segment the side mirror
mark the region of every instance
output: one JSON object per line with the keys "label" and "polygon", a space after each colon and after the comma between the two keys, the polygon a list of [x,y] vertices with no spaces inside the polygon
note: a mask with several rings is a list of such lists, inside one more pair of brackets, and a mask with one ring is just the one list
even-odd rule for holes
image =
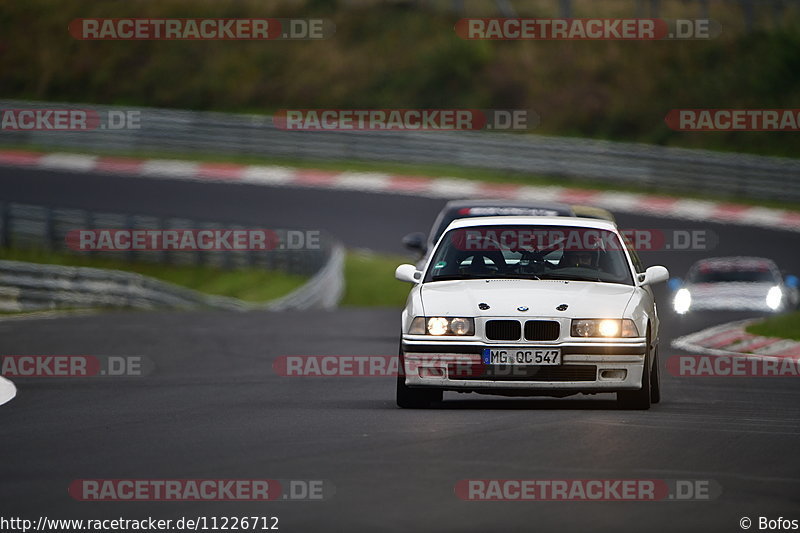
{"label": "side mirror", "polygon": [[408,249],[414,251],[424,254],[426,251],[426,242],[427,238],[425,234],[421,232],[416,232],[405,235],[402,240],[403,245]]}
{"label": "side mirror", "polygon": [[651,285],[669,280],[669,273],[665,266],[652,266],[646,269],[645,273],[638,275],[639,284],[640,286]]}
{"label": "side mirror", "polygon": [[395,278],[401,281],[413,283],[417,283],[422,277],[422,272],[417,270],[415,266],[410,264],[403,264],[398,266],[395,272]]}
{"label": "side mirror", "polygon": [[785,282],[786,286],[792,288],[796,288],[800,287],[800,281],[797,276],[793,275],[787,275],[785,278]]}
{"label": "side mirror", "polygon": [[668,289],[672,292],[675,292],[680,289],[683,284],[683,282],[681,278],[672,278],[668,280],[667,285]]}

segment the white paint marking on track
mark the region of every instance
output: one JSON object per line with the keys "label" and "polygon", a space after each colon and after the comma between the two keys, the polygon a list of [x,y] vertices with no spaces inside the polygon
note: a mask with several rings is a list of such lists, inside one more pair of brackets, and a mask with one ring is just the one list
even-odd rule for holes
{"label": "white paint marking on track", "polygon": [[192,179],[197,177],[197,173],[200,165],[197,163],[173,160],[161,160],[155,159],[146,161],[143,165],[140,172],[141,175],[149,177],[188,178]]}
{"label": "white paint marking on track", "polygon": [[391,176],[383,173],[349,172],[351,173],[343,173],[337,176],[332,188],[365,191],[382,191],[387,188],[391,180]]}
{"label": "white paint marking on track", "polygon": [[39,161],[38,166],[42,168],[64,170],[82,172],[87,172],[95,169],[97,160],[97,156],[63,153],[53,153],[42,157]]}
{"label": "white paint marking on track", "polygon": [[17,393],[17,389],[12,382],[0,376],[0,405],[7,403],[15,397]]}

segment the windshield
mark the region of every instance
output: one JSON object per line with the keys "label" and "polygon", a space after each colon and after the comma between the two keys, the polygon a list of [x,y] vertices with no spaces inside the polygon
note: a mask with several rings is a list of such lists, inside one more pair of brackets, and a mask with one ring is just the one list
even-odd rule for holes
{"label": "windshield", "polygon": [[779,281],[776,275],[770,269],[756,270],[725,270],[697,269],[690,274],[689,278],[689,282],[694,283],[713,283],[736,282],[767,282],[776,283]]}
{"label": "windshield", "polygon": [[632,285],[633,281],[629,265],[619,238],[614,232],[590,228],[580,228],[565,226],[543,226],[524,225],[520,226],[486,226],[450,230],[441,241],[435,252],[427,270],[424,282],[430,282],[461,279],[555,279],[617,283]]}

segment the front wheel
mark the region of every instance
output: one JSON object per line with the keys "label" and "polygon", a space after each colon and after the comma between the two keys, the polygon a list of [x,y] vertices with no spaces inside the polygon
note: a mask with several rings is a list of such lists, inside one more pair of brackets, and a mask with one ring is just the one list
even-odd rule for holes
{"label": "front wheel", "polygon": [[660,390],[656,395],[655,401],[653,401],[651,379],[652,371],[650,367],[650,339],[648,334],[646,347],[647,351],[645,358],[642,379],[642,387],[638,390],[617,392],[617,403],[620,408],[630,410],[650,410],[651,404],[660,400]]}
{"label": "front wheel", "polygon": [[396,403],[401,408],[423,409],[428,408],[435,402],[441,402],[443,398],[443,391],[437,389],[415,388],[408,387],[405,383],[405,372],[403,355],[401,350],[399,356],[398,373],[396,391]]}
{"label": "front wheel", "polygon": [[404,376],[398,376],[397,381],[396,401],[398,406],[402,408],[406,408],[423,409],[431,407],[433,403],[442,401],[443,397],[443,392],[437,389],[413,388],[406,386]]}
{"label": "front wheel", "polygon": [[660,402],[660,376],[658,352],[658,348],[656,346],[655,354],[653,361],[653,366],[650,379],[651,385],[651,403],[655,404]]}

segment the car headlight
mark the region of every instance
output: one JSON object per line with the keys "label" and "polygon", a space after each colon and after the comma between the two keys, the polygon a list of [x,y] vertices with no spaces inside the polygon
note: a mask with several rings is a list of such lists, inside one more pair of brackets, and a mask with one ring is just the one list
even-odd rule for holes
{"label": "car headlight", "polygon": [[692,301],[691,293],[685,288],[680,288],[676,293],[673,300],[673,307],[676,313],[680,314],[684,314],[689,311]]}
{"label": "car headlight", "polygon": [[638,330],[633,320],[629,319],[574,319],[571,325],[571,335],[574,337],[639,337]]}
{"label": "car headlight", "polygon": [[783,295],[780,287],[776,286],[770,288],[767,294],[766,299],[766,303],[769,308],[773,310],[778,310],[782,303]]}
{"label": "car headlight", "polygon": [[466,336],[474,334],[474,318],[458,317],[415,317],[412,321],[409,334],[427,335],[441,336],[445,335]]}

